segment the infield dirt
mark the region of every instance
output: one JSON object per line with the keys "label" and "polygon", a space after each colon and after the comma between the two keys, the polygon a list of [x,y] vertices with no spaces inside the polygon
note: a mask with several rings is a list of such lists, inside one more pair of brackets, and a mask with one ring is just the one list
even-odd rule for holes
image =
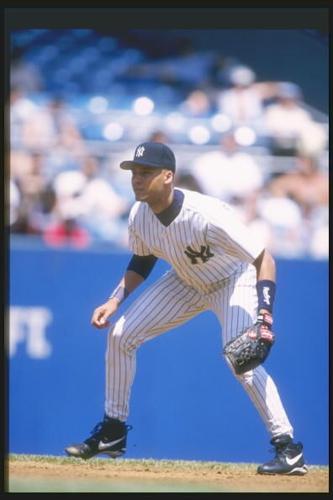
{"label": "infield dirt", "polygon": [[[84,491],[84,483],[90,484],[88,491],[93,489],[89,480],[98,482],[100,490],[107,491],[112,484],[118,484],[118,491],[149,491],[181,491],[200,491],[243,492],[282,492],[286,493],[329,492],[329,474],[328,467],[316,466],[309,466],[309,472],[304,476],[263,476],[256,474],[257,464],[236,464],[212,462],[166,461],[118,459],[119,460],[93,459],[88,462],[69,458],[13,455],[7,461],[7,473],[8,491],[12,492],[17,491],[15,484],[31,479],[36,486],[38,480],[43,485],[40,491],[69,491],[66,482],[70,481],[70,492],[77,485],[77,491]],[[30,491],[39,491],[35,485]],[[63,490],[60,487],[64,480]],[[47,490],[48,480],[50,489]]]}

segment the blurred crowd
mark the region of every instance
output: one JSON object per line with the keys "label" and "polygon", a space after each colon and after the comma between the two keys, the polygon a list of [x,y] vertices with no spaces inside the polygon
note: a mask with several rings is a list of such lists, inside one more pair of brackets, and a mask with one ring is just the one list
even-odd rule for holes
{"label": "blurred crowd", "polygon": [[[11,234],[36,236],[49,246],[56,247],[67,245],[83,249],[98,243],[127,249],[127,216],[134,200],[128,172],[119,168],[120,161],[132,158],[136,143],[147,140],[166,142],[175,152],[178,163],[176,185],[215,196],[232,204],[250,229],[277,256],[288,257],[328,258],[328,119],[315,112],[304,102],[302,88],[293,82],[277,81],[259,81],[254,69],[234,59],[211,52],[195,51],[190,44],[180,44],[172,54],[153,55],[135,38],[135,48],[120,44],[116,37],[98,36],[89,30],[76,30],[65,32],[51,45],[47,40],[48,30],[30,30],[32,33],[19,32],[13,40],[10,82],[9,223]],[[70,58],[71,49],[79,39],[81,52]],[[64,49],[68,54],[68,64],[61,66]],[[104,57],[102,66],[96,66],[97,54]]]}

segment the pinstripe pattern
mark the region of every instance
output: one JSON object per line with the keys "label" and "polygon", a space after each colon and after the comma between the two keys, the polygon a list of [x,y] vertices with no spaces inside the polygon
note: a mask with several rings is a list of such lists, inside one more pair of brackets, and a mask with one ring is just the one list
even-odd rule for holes
{"label": "pinstripe pattern", "polygon": [[[250,264],[263,249],[254,243],[252,238],[246,235],[247,229],[238,220],[229,206],[220,201],[204,195],[186,190],[182,190],[185,196],[182,210],[173,222],[167,227],[162,224],[151,210],[147,204],[138,202],[133,207],[129,219],[129,244],[132,251],[139,255],[147,255],[151,254],[164,259],[170,263],[177,273],[186,283],[202,292],[208,293],[218,287],[221,282],[237,271],[242,261]],[[199,252],[201,247],[208,247],[213,255],[206,263],[199,258],[194,266],[189,258],[183,251],[188,247]]]}
{"label": "pinstripe pattern", "polygon": [[[255,283],[255,272],[252,265],[247,271],[243,272],[237,273],[228,280],[228,284],[224,287],[223,292],[219,291],[213,293],[207,297],[211,305],[211,309],[216,315],[219,320],[222,327],[222,344],[224,345],[232,338],[236,336],[253,323],[256,317],[257,309],[257,296],[253,283]],[[272,437],[282,434],[290,434],[293,438],[293,429],[289,421],[276,387],[271,377],[267,373],[263,365],[242,375],[235,375],[237,379],[242,385],[249,396],[261,417],[268,431]]]}
{"label": "pinstripe pattern", "polygon": [[136,366],[135,351],[142,343],[179,325],[206,309],[203,298],[196,290],[185,285],[173,271],[169,271],[152,285],[146,289],[138,299],[134,301],[125,313],[110,330],[108,337],[108,343],[106,355],[106,403],[105,412],[109,415],[125,421],[129,411],[129,397]]}
{"label": "pinstripe pattern", "polygon": [[[247,230],[237,219],[229,207],[218,200],[186,190],[182,190],[185,196],[183,206],[179,214],[168,226],[164,226],[145,203],[135,203],[129,216],[129,244],[134,253],[140,255],[154,255],[169,262],[173,268],[143,292],[109,331],[106,358],[106,389],[105,412],[110,416],[124,421],[128,418],[130,394],[136,367],[136,350],[144,342],[168,331],[206,310],[212,310],[220,321],[222,335],[221,342],[222,346],[255,320],[257,310],[256,271],[251,263],[264,249],[256,246],[247,235]],[[284,409],[274,382],[262,366],[241,376],[236,376],[248,394],[259,413],[269,433],[273,436],[283,433],[294,433]]]}

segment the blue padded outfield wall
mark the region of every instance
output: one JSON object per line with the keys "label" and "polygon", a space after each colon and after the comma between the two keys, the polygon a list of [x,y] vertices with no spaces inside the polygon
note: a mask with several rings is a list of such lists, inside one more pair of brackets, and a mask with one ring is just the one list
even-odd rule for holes
{"label": "blue padded outfield wall", "polygon": [[[96,423],[102,419],[104,408],[104,360],[107,330],[98,330],[89,325],[93,309],[104,301],[120,278],[129,259],[129,253],[109,251],[50,250],[40,246],[11,246],[9,266],[9,300],[10,304],[8,350],[8,448],[10,453],[64,455],[64,446],[85,439]],[[221,355],[220,326],[212,313],[206,312],[184,325],[142,345],[137,354],[137,370],[132,392],[131,411],[128,421],[133,427],[129,434],[127,458],[177,459],[259,463],[271,458],[268,434],[247,395],[232,375]],[[276,382],[295,431],[295,438],[303,442],[308,464],[328,464],[329,437],[328,402],[328,262],[285,260],[277,259],[277,295],[275,305],[275,328],[277,340],[265,365]],[[167,264],[161,261],[155,267],[142,289],[167,269]],[[131,302],[140,292],[139,288],[127,301]],[[125,302],[116,316],[127,306]]]}

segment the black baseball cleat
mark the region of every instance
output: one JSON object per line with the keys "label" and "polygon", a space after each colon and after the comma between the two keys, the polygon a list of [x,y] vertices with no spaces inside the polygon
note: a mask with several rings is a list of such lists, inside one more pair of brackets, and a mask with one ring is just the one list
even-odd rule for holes
{"label": "black baseball cleat", "polygon": [[289,435],[283,435],[273,438],[270,442],[275,448],[276,455],[274,459],[258,467],[257,472],[260,474],[273,474],[296,475],[302,475],[306,474],[308,469],[304,462],[303,451],[303,445],[300,443],[294,443],[292,439]]}
{"label": "black baseball cleat", "polygon": [[91,432],[91,437],[87,438],[83,443],[71,445],[64,449],[68,456],[85,459],[89,459],[99,454],[106,454],[113,458],[119,457],[125,453],[126,447],[127,433],[132,427],[116,419],[105,416],[104,417],[103,421],[97,424]]}

